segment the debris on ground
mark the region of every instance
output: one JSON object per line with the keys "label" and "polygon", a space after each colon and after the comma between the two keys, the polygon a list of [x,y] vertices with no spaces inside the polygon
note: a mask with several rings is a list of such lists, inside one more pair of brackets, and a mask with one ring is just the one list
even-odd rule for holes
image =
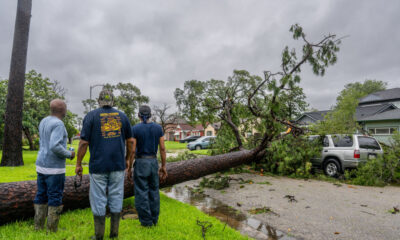
{"label": "debris on ground", "polygon": [[270,213],[274,215],[279,216],[279,214],[278,214],[273,211],[272,211],[270,207],[262,207],[260,208],[253,208],[249,210],[246,210],[251,214],[255,215],[257,214]]}
{"label": "debris on ground", "polygon": [[396,207],[393,207],[393,209],[390,209],[389,212],[393,214],[395,214],[400,213],[400,209],[397,205]]}
{"label": "debris on ground", "polygon": [[288,201],[291,202],[298,202],[295,198],[295,196],[293,195],[285,195],[284,198],[288,198]]}
{"label": "debris on ground", "polygon": [[197,219],[196,221],[197,225],[201,227],[202,229],[202,234],[203,240],[205,240],[206,232],[213,226],[212,223],[211,223],[207,221],[201,221]]}

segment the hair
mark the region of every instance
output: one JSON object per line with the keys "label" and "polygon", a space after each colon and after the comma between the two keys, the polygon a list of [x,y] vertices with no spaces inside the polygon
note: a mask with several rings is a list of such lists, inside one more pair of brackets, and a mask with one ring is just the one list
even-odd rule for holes
{"label": "hair", "polygon": [[63,114],[66,109],[66,105],[64,101],[60,99],[55,99],[50,102],[50,110],[52,115],[56,115]]}

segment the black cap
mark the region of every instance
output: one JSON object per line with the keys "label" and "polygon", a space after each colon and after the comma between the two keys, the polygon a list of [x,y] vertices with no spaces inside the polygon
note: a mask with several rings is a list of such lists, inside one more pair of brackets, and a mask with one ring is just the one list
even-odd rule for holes
{"label": "black cap", "polygon": [[143,116],[150,116],[151,114],[151,109],[150,107],[146,105],[143,105],[139,107],[139,114]]}

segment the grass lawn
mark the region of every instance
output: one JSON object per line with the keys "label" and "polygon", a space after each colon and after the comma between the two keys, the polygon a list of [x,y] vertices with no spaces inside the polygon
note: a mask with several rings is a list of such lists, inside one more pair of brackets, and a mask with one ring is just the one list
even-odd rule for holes
{"label": "grass lawn", "polygon": [[[14,167],[0,167],[0,183],[9,182],[31,180],[36,180],[36,168],[35,164],[38,151],[23,150],[23,154],[24,166]],[[66,175],[71,176],[75,175],[75,170],[76,158],[73,160],[66,159]],[[85,157],[83,160],[83,164],[84,174],[88,174],[88,165],[90,155],[88,150]],[[76,149],[74,150],[77,151],[79,141],[74,141],[72,146]],[[0,158],[2,154],[2,151],[0,151]]]}
{"label": "grass lawn", "polygon": [[198,155],[211,155],[210,151],[212,150],[208,149],[202,149],[200,150],[196,150],[190,151],[190,153]]}
{"label": "grass lawn", "polygon": [[165,141],[165,144],[167,151],[170,150],[176,150],[183,149],[187,149],[187,143],[181,143],[173,141]]}
{"label": "grass lawn", "polygon": [[[177,240],[182,239],[199,240],[203,239],[201,233],[201,227],[196,224],[196,220],[207,221],[213,225],[206,233],[206,239],[210,240],[213,239],[249,239],[227,226],[223,229],[225,224],[216,219],[205,214],[194,207],[169,198],[162,194],[161,197],[161,206],[159,223],[156,227],[148,228],[141,227],[137,219],[131,219],[121,220],[119,235],[119,239],[132,239],[149,240],[158,239],[163,240],[170,239]],[[26,240],[47,239],[87,239],[94,234],[93,217],[90,209],[82,209],[63,213],[60,220],[59,230],[56,234],[51,233],[47,234],[45,230],[37,232],[34,231],[33,224],[33,220],[25,221],[6,225],[0,227],[0,239],[22,239]],[[105,239],[108,239],[109,229],[109,218],[107,218],[106,223]],[[124,201],[124,205],[133,205],[134,199],[130,198]]]}

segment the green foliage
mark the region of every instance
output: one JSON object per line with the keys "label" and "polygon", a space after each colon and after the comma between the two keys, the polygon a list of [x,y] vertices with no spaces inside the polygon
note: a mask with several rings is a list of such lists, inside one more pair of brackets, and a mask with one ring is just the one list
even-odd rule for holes
{"label": "green foliage", "polygon": [[377,91],[386,90],[387,83],[381,81],[373,80],[365,80],[364,83],[356,82],[345,85],[345,88],[342,90],[337,98],[337,102],[332,111],[325,116],[324,121],[317,124],[312,128],[320,134],[324,134],[337,133],[337,134],[354,133],[361,128],[357,122],[355,113],[359,102],[359,99],[367,95]]}
{"label": "green foliage", "polygon": [[[140,89],[134,85],[130,83],[119,83],[115,85],[107,84],[103,86],[104,89],[108,89],[113,91],[115,97],[114,100],[114,106],[118,109],[124,112],[130,120],[131,124],[135,124],[139,122],[139,120],[136,113],[140,105],[145,104],[149,102],[149,97],[142,95]],[[98,106],[97,100],[93,99],[86,99],[81,102],[85,108],[84,114],[88,113],[90,108],[93,110],[97,108]]]}
{"label": "green foliage", "polygon": [[229,176],[223,176],[219,174],[216,174],[215,177],[209,178],[202,178],[202,180],[199,185],[201,189],[202,188],[212,188],[217,190],[221,190],[229,187],[229,183],[231,179]]}
{"label": "green foliage", "polygon": [[268,152],[265,161],[262,165],[264,170],[275,174],[291,176],[302,177],[310,177],[311,164],[310,160],[314,157],[320,155],[322,148],[321,139],[317,139],[312,141],[309,140],[305,137],[294,137],[291,135],[289,135],[284,138],[280,140],[272,142],[271,146],[268,148]]}
{"label": "green foliage", "polygon": [[69,140],[72,141],[72,138],[78,133],[79,133],[78,129],[76,129],[76,127],[79,123],[78,122],[78,115],[73,113],[69,111],[67,111],[67,113],[64,119],[63,120],[65,127],[66,128]]}
{"label": "green foliage", "polygon": [[4,127],[5,116],[6,106],[6,101],[8,84],[8,80],[0,80],[0,148],[1,150],[3,145]]}
{"label": "green foliage", "polygon": [[183,152],[178,154],[177,156],[173,157],[167,157],[166,161],[169,162],[175,162],[185,160],[193,159],[197,158],[197,155],[194,154],[189,151],[185,151]]}
{"label": "green foliage", "polygon": [[304,93],[302,88],[298,86],[294,86],[291,90],[292,91],[284,91],[280,94],[279,98],[279,102],[282,102],[282,106],[281,111],[284,118],[290,120],[296,119],[299,116],[304,112],[305,112],[309,104],[305,101],[306,97]]}
{"label": "green foliage", "polygon": [[400,183],[400,133],[393,134],[393,141],[391,147],[385,148],[384,151],[385,152],[383,156],[379,156],[378,158],[370,160],[355,170],[347,172],[345,176],[347,180],[350,179],[353,184],[372,186],[381,186],[385,185],[389,183]]}

